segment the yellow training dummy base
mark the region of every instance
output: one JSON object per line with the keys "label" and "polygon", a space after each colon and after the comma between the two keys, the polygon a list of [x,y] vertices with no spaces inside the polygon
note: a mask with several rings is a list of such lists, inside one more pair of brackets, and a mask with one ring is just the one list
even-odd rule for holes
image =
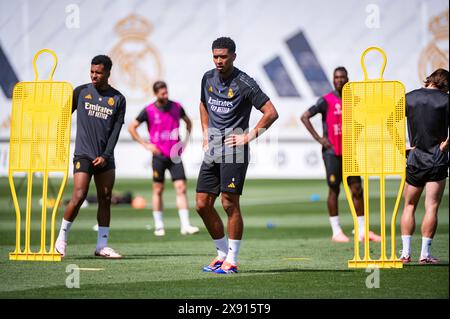
{"label": "yellow training dummy base", "polygon": [[[49,49],[42,49],[35,56],[33,62],[34,71],[36,76],[34,81],[17,83],[13,92],[11,121],[8,176],[16,215],[16,242],[15,251],[9,254],[10,260],[51,261],[61,261],[61,256],[55,250],[54,246],[55,238],[55,221],[56,215],[66,183],[68,174],[72,104],[73,90],[71,84],[64,82],[57,82],[52,80],[57,63],[57,55]],[[33,176],[36,172],[43,175],[40,244],[40,250],[33,253],[30,248]],[[47,196],[49,173],[62,173],[63,177],[56,200],[52,208],[50,236],[50,242],[48,246],[46,241],[47,219]],[[21,242],[21,214],[13,177],[18,173],[25,173],[27,177],[27,191],[25,211],[25,239],[23,249]],[[44,52],[53,55],[54,61],[49,80],[39,80],[36,64],[37,57]]]}
{"label": "yellow training dummy base", "polygon": [[[402,268],[403,264],[396,256],[395,234],[396,230],[396,218],[405,181],[406,158],[405,153],[406,142],[405,111],[405,92],[404,85],[399,81],[383,81],[383,75],[387,60],[384,51],[376,47],[370,47],[363,52],[361,59],[361,63],[364,73],[364,81],[358,82],[349,82],[343,87],[342,100],[343,177],[345,193],[349,204],[354,222],[354,258],[348,262],[348,268],[365,268],[369,267],[390,268]],[[379,259],[371,259],[369,243],[369,236],[364,236],[364,259],[360,258],[357,217],[350,190],[346,181],[349,176],[363,176],[364,185],[365,234],[369,233],[369,219],[372,212],[369,203],[369,178],[379,178],[380,184],[380,200],[381,254]],[[385,180],[386,176],[399,176],[401,180],[394,208],[392,213],[390,238],[391,242],[390,257],[387,257],[386,246],[386,229]],[[384,58],[379,79],[368,79],[364,61],[366,54],[373,50],[378,51]]]}

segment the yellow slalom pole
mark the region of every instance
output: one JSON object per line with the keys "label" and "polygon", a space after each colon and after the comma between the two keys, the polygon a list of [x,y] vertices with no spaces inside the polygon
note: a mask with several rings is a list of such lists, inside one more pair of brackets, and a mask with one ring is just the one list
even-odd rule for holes
{"label": "yellow slalom pole", "polygon": [[385,178],[384,174],[381,174],[380,179],[380,211],[381,233],[381,255],[380,259],[384,261],[387,260],[386,253],[386,218],[385,197]]}
{"label": "yellow slalom pole", "polygon": [[41,218],[41,241],[40,252],[41,254],[45,254],[46,250],[46,223],[47,203],[48,181],[48,172],[44,172],[43,181],[42,203]]}
{"label": "yellow slalom pole", "polygon": [[[10,259],[14,259],[17,258],[17,254],[21,254],[21,217],[19,205],[13,177],[13,172],[11,171],[10,170],[8,178],[14,205],[16,216],[16,242],[15,251],[11,254],[10,255]],[[16,256],[14,257],[16,258],[11,258],[12,255]]]}
{"label": "yellow slalom pole", "polygon": [[396,201],[392,217],[391,224],[391,260],[397,260],[396,249],[396,219],[404,187],[406,178],[404,173],[401,178],[400,186],[398,192]]}
{"label": "yellow slalom pole", "polygon": [[31,253],[30,243],[31,229],[31,206],[32,192],[32,188],[33,174],[31,170],[29,170],[27,174],[27,192],[26,209],[25,230],[25,251],[24,249],[25,254],[27,254]]}
{"label": "yellow slalom pole", "polygon": [[364,204],[365,227],[364,242],[364,261],[368,262],[369,261],[371,260],[370,255],[369,236],[369,224],[370,220],[369,207],[369,181],[368,174],[364,174],[364,194],[363,192]]}
{"label": "yellow slalom pole", "polygon": [[359,230],[357,220],[357,216],[355,207],[353,203],[351,192],[348,185],[347,180],[348,176],[344,175],[343,178],[344,183],[343,184],[346,196],[348,200],[349,205],[353,221],[354,229],[354,256],[353,260],[348,262],[350,263],[353,261],[357,262],[361,260],[359,248]]}
{"label": "yellow slalom pole", "polygon": [[68,173],[67,170],[64,174],[63,179],[61,183],[60,189],[57,196],[54,207],[53,208],[51,222],[51,240],[49,254],[53,255],[53,260],[61,260],[61,258],[59,254],[55,252],[55,231],[56,217],[58,208],[61,201],[65,186],[66,186],[68,177]]}
{"label": "yellow slalom pole", "polygon": [[[381,166],[380,173],[381,171],[380,178],[380,213],[381,235],[381,250],[380,259],[383,263],[387,259],[386,256],[386,216],[385,201],[386,203],[385,194],[385,173],[384,175],[385,170],[384,153],[385,149],[384,144],[385,142],[383,137],[380,144],[381,146]],[[381,134],[382,138],[384,135],[384,126],[382,122],[384,120],[380,120],[380,124]]]}
{"label": "yellow slalom pole", "polygon": [[[10,133],[9,158],[9,183],[16,213],[16,244],[15,251],[10,253],[10,260],[49,261],[60,261],[61,257],[54,249],[55,234],[54,230],[56,215],[68,177],[68,160],[70,148],[70,131],[73,89],[69,82],[52,81],[57,64],[57,56],[52,50],[42,49],[34,56],[33,65],[36,81],[20,82],[15,85],[13,92]],[[35,173],[43,173],[43,189],[39,192],[42,196],[40,243],[40,251],[31,252],[32,204],[33,182]],[[49,176],[53,172],[64,173],[64,178],[52,214],[51,244],[47,243],[47,213]],[[13,173],[27,173],[27,196],[26,201],[25,216],[22,216],[14,184]],[[41,53],[47,53],[53,56],[53,65],[48,79],[44,80],[39,79],[36,62]],[[21,219],[25,221],[25,244],[23,250],[21,240]],[[49,245],[51,252],[46,251]]]}

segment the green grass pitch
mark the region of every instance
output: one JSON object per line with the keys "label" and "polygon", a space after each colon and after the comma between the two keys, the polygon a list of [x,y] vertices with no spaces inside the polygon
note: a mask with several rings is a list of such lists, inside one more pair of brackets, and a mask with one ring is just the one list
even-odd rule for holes
{"label": "green grass pitch", "polygon": [[[97,234],[91,229],[96,222],[96,205],[81,210],[71,230],[67,256],[61,263],[37,262],[14,262],[8,260],[8,253],[13,250],[15,238],[15,218],[7,178],[0,178],[0,298],[233,298],[449,298],[449,274],[448,269],[449,245],[448,186],[441,204],[437,234],[433,243],[432,253],[441,259],[441,264],[424,266],[417,263],[421,243],[420,224],[424,211],[422,198],[417,215],[417,228],[412,244],[414,262],[401,269],[380,270],[379,288],[366,288],[366,279],[370,274],[365,269],[353,270],[347,268],[347,261],[353,257],[353,243],[345,244],[332,243],[326,207],[326,185],[324,180],[247,180],[242,205],[245,227],[240,257],[239,274],[225,276],[201,272],[201,268],[215,256],[215,249],[205,228],[194,210],[195,181],[189,181],[188,190],[192,223],[200,227],[202,232],[193,236],[182,236],[179,232],[179,222],[174,203],[175,199],[171,185],[166,180],[165,207],[166,236],[158,239],[148,227],[153,225],[150,208],[136,211],[129,206],[113,206],[109,244],[124,255],[123,260],[103,260],[93,257]],[[132,190],[135,195],[142,195],[151,203],[151,181],[118,179],[114,191]],[[353,227],[348,205],[342,188],[340,199],[341,224],[349,236]],[[37,243],[40,215],[38,183],[33,196],[33,243]],[[67,268],[71,263],[84,270],[80,270],[80,288],[66,288]],[[379,195],[375,190],[371,195],[371,228],[379,234],[379,219],[376,213],[379,205]],[[387,184],[387,209],[392,208],[398,182],[390,180]],[[69,182],[63,198],[69,197],[73,186]],[[401,249],[399,230],[397,225],[397,250]],[[377,256],[379,245],[372,245],[372,255]],[[63,208],[57,216],[57,232],[62,216]],[[218,199],[217,205],[220,216],[225,217]],[[19,192],[23,197],[26,187],[25,183]],[[378,190],[374,181],[370,189]],[[92,182],[91,189],[93,195],[95,190]]]}

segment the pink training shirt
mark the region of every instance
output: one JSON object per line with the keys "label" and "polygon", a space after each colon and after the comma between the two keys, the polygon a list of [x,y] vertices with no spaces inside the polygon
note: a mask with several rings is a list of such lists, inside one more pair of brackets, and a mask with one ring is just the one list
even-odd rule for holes
{"label": "pink training shirt", "polygon": [[326,116],[326,122],[327,126],[328,138],[330,142],[333,147],[336,156],[342,156],[342,107],[341,109],[342,102],[341,98],[337,97],[332,91],[324,96],[324,98],[328,105]]}
{"label": "pink training shirt", "polygon": [[[154,102],[146,107],[150,139],[150,143],[154,144],[160,150],[162,155],[169,158],[173,147],[180,142],[179,133],[179,126],[181,115],[182,106],[177,102],[171,101],[171,105],[169,110],[165,111],[158,109]],[[182,151],[181,147],[177,146],[178,149],[174,155],[181,155]]]}

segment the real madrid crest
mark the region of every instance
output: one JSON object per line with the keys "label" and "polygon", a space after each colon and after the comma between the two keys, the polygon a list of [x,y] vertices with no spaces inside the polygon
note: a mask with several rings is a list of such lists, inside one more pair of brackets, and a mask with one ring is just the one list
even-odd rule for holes
{"label": "real madrid crest", "polygon": [[430,73],[439,68],[447,69],[449,64],[449,47],[448,43],[449,31],[449,12],[448,10],[430,19],[428,29],[433,35],[431,42],[423,49],[420,55],[418,68],[420,81],[423,81]]}
{"label": "real madrid crest", "polygon": [[153,28],[150,22],[144,18],[133,14],[131,14],[118,22],[113,30],[120,36],[120,40],[111,50],[110,54],[117,68],[111,75],[111,82],[127,92],[127,99],[140,104],[149,100],[153,96],[152,85],[154,81],[162,78],[162,69],[160,56],[155,48],[148,42],[147,38]]}

